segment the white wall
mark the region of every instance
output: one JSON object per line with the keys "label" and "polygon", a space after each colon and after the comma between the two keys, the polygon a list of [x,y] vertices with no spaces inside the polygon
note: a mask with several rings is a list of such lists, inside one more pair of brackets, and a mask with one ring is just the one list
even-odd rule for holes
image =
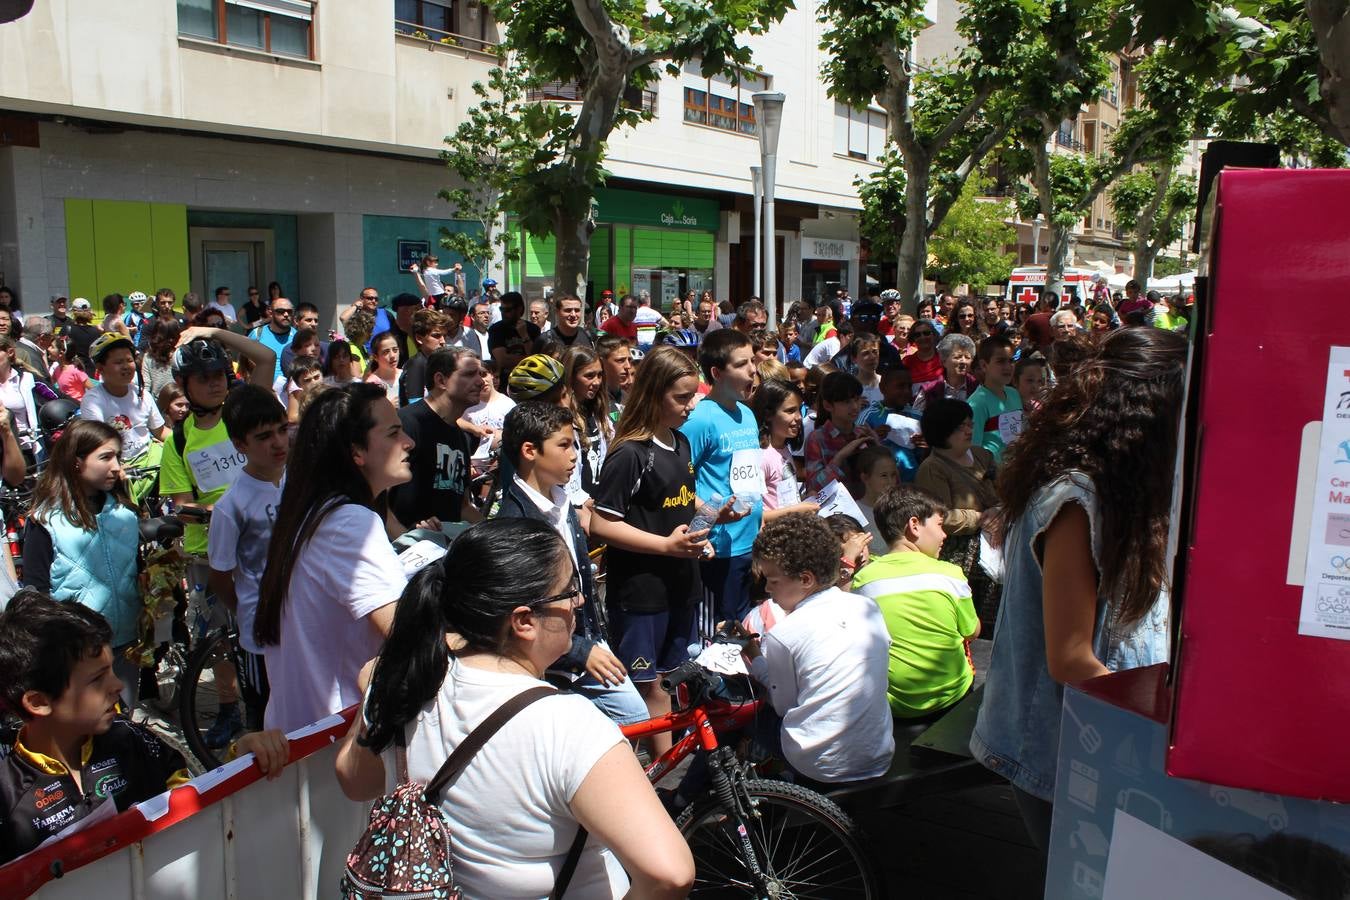
{"label": "white wall", "polygon": [[44,305],[49,295],[68,293],[64,211],[64,198],[117,199],[186,204],[189,208],[298,214],[301,265],[315,264],[323,271],[301,268],[302,294],[323,308],[325,299],[354,298],[362,286],[362,214],[444,219],[449,207],[435,195],[452,178],[442,163],[201,136],[144,132],[92,133],[76,126],[43,122],[39,128],[41,148],[0,147],[0,262],[8,283],[16,285],[27,306]]}

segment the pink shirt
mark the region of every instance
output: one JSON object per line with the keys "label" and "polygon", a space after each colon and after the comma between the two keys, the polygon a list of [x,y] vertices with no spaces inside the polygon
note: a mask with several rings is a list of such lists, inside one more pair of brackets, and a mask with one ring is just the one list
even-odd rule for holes
{"label": "pink shirt", "polygon": [[73,364],[64,366],[56,376],[56,382],[61,391],[73,400],[79,402],[83,397],[88,387],[88,375],[77,366]]}

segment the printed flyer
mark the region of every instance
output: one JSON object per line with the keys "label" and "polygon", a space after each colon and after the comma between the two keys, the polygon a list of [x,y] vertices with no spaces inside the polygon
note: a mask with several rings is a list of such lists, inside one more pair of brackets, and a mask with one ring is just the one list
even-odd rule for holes
{"label": "printed flyer", "polygon": [[1303,635],[1350,640],[1350,348],[1333,346],[1330,350],[1317,469],[1317,476],[1298,632]]}

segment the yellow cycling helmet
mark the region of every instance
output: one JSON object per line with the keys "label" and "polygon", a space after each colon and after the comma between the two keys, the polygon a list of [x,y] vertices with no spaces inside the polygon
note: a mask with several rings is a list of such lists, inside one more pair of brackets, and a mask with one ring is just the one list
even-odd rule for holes
{"label": "yellow cycling helmet", "polygon": [[91,360],[96,364],[101,364],[111,350],[119,346],[123,346],[135,353],[135,344],[130,338],[117,332],[107,332],[95,339],[90,346],[89,355]]}
{"label": "yellow cycling helmet", "polygon": [[561,362],[547,355],[537,354],[524,358],[512,371],[508,380],[510,397],[517,400],[528,400],[538,398],[562,384],[564,377],[564,368]]}

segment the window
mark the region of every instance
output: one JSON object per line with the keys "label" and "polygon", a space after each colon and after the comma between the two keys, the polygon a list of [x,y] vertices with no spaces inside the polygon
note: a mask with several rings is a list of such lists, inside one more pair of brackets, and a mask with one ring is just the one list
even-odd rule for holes
{"label": "window", "polygon": [[315,4],[310,0],[176,0],[180,35],[202,38],[233,46],[245,47],[269,53],[308,59],[313,58],[312,22]]}
{"label": "window", "polygon": [[727,76],[699,77],[700,61],[695,60],[685,64],[684,95],[684,117],[686,122],[707,126],[755,137],[757,130],[752,94],[768,89],[769,80],[767,76],[741,72],[735,82]]}
{"label": "window", "polygon": [[[527,101],[580,102],[583,98],[583,91],[576,81],[567,82],[545,82],[527,91]],[[657,92],[652,89],[630,86],[624,89],[622,96],[622,104],[629,109],[641,110],[655,114],[657,110]]]}
{"label": "window", "polygon": [[834,150],[836,154],[879,164],[885,149],[887,134],[887,117],[884,112],[868,109],[853,109],[842,103],[836,102],[834,121]]}
{"label": "window", "polygon": [[1103,89],[1101,96],[1105,100],[1114,106],[1118,105],[1119,88],[1118,88],[1121,70],[1118,64],[1112,62],[1111,67],[1111,73],[1108,86]]}
{"label": "window", "polygon": [[485,0],[395,0],[394,16],[396,32],[455,46],[463,45],[473,49],[482,50],[496,44],[496,32]]}

